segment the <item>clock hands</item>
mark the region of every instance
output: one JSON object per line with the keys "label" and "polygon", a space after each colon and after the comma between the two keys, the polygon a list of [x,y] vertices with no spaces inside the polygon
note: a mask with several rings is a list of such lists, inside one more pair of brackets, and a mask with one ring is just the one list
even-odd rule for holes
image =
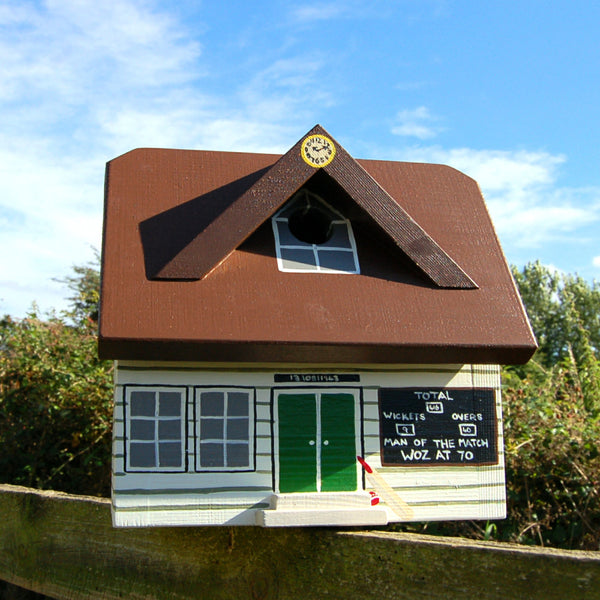
{"label": "clock hands", "polygon": [[313,151],[319,153],[324,150],[327,150],[328,148],[328,146],[326,145],[324,145],[319,148],[315,146],[314,148],[313,146]]}

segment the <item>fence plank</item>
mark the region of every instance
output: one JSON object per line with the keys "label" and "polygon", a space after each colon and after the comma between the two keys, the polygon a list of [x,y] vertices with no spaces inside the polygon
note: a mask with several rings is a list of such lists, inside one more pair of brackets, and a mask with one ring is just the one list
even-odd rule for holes
{"label": "fence plank", "polygon": [[114,529],[110,522],[110,501],[0,484],[0,579],[63,600],[130,598],[170,600],[248,598],[252,600],[338,598],[456,599],[501,600],[521,598],[552,600],[570,598],[600,600],[600,553],[560,551],[381,531],[341,531],[320,528],[268,529],[248,527]]}

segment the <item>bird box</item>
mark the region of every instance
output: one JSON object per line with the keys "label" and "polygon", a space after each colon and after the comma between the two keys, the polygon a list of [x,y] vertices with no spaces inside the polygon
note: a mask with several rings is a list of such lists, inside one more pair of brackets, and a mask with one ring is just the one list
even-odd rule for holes
{"label": "bird box", "polygon": [[115,409],[113,461],[113,519],[116,526],[185,525],[379,525],[397,521],[501,518],[506,514],[501,406],[500,365],[526,362],[536,349],[535,340],[477,184],[461,172],[443,165],[354,159],[318,124],[283,155],[186,150],[136,149],[111,161],[107,165],[99,343],[100,356],[115,360]]}

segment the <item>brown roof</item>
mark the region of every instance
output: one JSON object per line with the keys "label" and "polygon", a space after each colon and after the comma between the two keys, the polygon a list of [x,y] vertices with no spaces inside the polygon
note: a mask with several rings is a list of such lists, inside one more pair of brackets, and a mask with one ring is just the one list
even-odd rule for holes
{"label": "brown roof", "polygon": [[[335,141],[335,159],[321,169],[310,166],[301,158],[301,145],[308,135],[330,135],[317,125],[282,157],[275,155],[177,150],[138,149],[113,160],[107,165],[99,349],[102,357],[124,359],[318,363],[473,362],[518,363],[527,361],[535,349],[535,342],[476,182],[447,166],[399,162],[355,160]],[[279,272],[270,219],[301,187],[316,192],[351,221],[360,261],[360,275]]]}

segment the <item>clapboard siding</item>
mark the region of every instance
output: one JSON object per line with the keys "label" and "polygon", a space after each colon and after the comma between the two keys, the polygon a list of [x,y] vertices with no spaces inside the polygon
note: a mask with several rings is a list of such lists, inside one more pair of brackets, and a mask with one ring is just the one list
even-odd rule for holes
{"label": "clapboard siding", "polygon": [[[179,365],[139,363],[118,363],[116,371],[113,447],[113,512],[115,524],[123,526],[227,524],[255,525],[257,511],[269,507],[275,484],[273,448],[277,446],[271,436],[278,430],[273,423],[274,388],[357,390],[359,404],[357,414],[357,450],[361,448],[368,463],[377,470],[400,498],[411,506],[413,520],[500,518],[504,515],[505,503],[499,367],[494,365],[397,366],[393,369],[383,371],[369,368],[348,372],[360,377],[357,383],[275,383],[274,374],[295,372],[293,368],[243,370],[207,369],[194,364]],[[380,454],[379,391],[383,388],[494,388],[498,423],[498,464],[482,466],[408,466],[382,467]],[[187,414],[185,452],[186,472],[126,472],[126,426],[124,412],[124,398],[128,386],[174,386],[187,390]],[[254,415],[253,441],[254,451],[251,471],[196,472],[196,423],[195,390],[206,388],[239,388],[249,389],[255,400],[250,412]],[[388,507],[389,520],[398,520],[398,516]],[[321,371],[315,367],[303,369],[309,373]],[[386,507],[384,497],[379,506]]]}

